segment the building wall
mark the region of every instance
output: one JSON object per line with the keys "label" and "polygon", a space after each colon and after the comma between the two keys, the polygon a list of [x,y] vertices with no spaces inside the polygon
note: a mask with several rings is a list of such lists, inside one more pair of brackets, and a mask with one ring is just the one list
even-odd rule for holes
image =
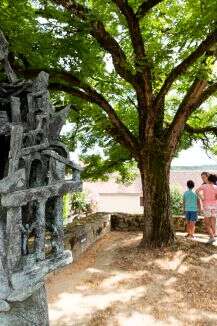
{"label": "building wall", "polygon": [[[143,213],[143,209],[140,205],[140,198],[142,191],[140,178],[139,175],[131,185],[126,185],[120,184],[115,182],[115,178],[111,178],[106,182],[84,182],[84,190],[93,195],[93,200],[97,198],[97,212],[118,212],[138,214]],[[186,190],[186,184],[187,180],[193,180],[195,183],[195,190],[202,183],[201,176],[201,172],[204,170],[181,170],[177,171],[175,170],[171,170],[170,175],[170,187],[178,189],[181,194]],[[217,171],[209,169],[211,173],[217,173]]]}
{"label": "building wall", "polygon": [[122,194],[116,193],[118,194],[100,194],[99,196],[98,205],[98,209],[96,209],[100,212],[121,212],[126,213],[139,214],[143,213],[143,209],[140,205],[140,198],[139,194],[125,194],[127,193]]}
{"label": "building wall", "polygon": [[[179,189],[180,192],[184,192],[186,189],[186,184],[188,180],[193,180],[195,184],[195,189],[196,189],[202,184],[201,173],[204,170],[196,171],[192,170],[186,171],[173,171],[173,169],[170,173],[170,185],[172,188],[176,188]],[[217,173],[217,171],[215,170],[208,170],[208,172],[215,174]]]}

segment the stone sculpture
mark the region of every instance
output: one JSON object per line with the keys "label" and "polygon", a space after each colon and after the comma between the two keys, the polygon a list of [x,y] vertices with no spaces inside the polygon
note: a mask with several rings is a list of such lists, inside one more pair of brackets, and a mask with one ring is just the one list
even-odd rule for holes
{"label": "stone sculpture", "polygon": [[[64,251],[64,238],[62,217],[63,193],[81,190],[80,168],[70,161],[67,149],[58,139],[60,131],[70,107],[69,106],[62,110],[56,111],[49,100],[48,83],[48,74],[42,71],[34,81],[19,80],[12,69],[8,60],[8,45],[3,33],[0,33],[0,62],[5,71],[6,80],[0,83],[0,215],[0,326],[48,325],[47,301],[44,286],[44,276],[54,270],[71,262],[72,258],[70,251]],[[72,171],[72,179],[65,181],[65,169],[67,165]]]}

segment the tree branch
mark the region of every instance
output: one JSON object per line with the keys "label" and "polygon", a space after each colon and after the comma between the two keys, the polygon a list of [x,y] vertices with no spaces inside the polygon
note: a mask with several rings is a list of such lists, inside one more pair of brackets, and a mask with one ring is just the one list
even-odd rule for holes
{"label": "tree branch", "polygon": [[217,135],[217,127],[212,126],[208,126],[200,128],[195,128],[187,124],[186,123],[184,128],[188,133],[192,134],[196,134],[213,133],[216,137]]}
{"label": "tree branch", "polygon": [[49,74],[50,78],[49,88],[53,90],[65,92],[89,102],[97,104],[103,111],[107,113],[109,120],[113,127],[113,137],[114,135],[114,129],[116,132],[116,134],[122,137],[124,146],[136,153],[136,149],[138,147],[138,143],[136,138],[129,130],[119,118],[113,108],[105,98],[99,93],[94,89],[88,85],[82,82],[75,76],[71,72],[62,71],[47,69],[23,69],[19,66],[14,66],[17,72],[28,78],[32,78],[38,75],[40,71],[44,70]]}
{"label": "tree branch", "polygon": [[15,64],[14,63],[13,67],[16,72],[26,78],[34,78],[42,71],[48,72],[50,79],[54,79],[56,80],[61,79],[68,83],[70,83],[74,86],[82,87],[82,82],[75,76],[71,73],[66,71],[61,71],[53,69],[39,68],[24,68]]}
{"label": "tree branch", "polygon": [[144,43],[142,36],[141,29],[140,31],[139,21],[131,6],[128,4],[128,0],[111,0],[116,4],[120,11],[125,17],[127,22],[128,27],[135,56],[135,65],[137,73],[136,75],[137,85],[136,84],[137,96],[144,97],[144,107],[140,109],[151,109],[152,105],[152,89],[151,76],[151,72],[145,52]]}
{"label": "tree branch", "polygon": [[201,102],[202,95],[206,87],[207,83],[206,81],[196,79],[193,83],[183,100],[179,107],[171,124],[168,131],[168,143],[169,151],[173,152],[175,149],[178,141],[185,126],[185,124],[190,116],[194,110],[200,106]]}
{"label": "tree branch", "polygon": [[140,29],[139,22],[131,6],[129,5],[127,0],[112,0],[117,6],[122,14],[125,16],[129,30],[130,35],[137,64],[141,63],[140,64],[140,65],[145,63],[146,56],[145,54],[144,43],[142,37],[142,35]]}
{"label": "tree branch", "polygon": [[72,0],[51,0],[58,5],[62,5],[63,7],[74,15],[82,20],[88,24],[90,28],[90,33],[98,42],[103,49],[111,54],[113,61],[114,66],[116,71],[121,77],[134,86],[136,82],[133,74],[129,67],[131,66],[127,61],[126,55],[122,49],[117,41],[112,37],[110,33],[107,32],[103,23],[99,20],[92,14],[90,10],[81,5],[76,3],[76,1]]}
{"label": "tree branch", "polygon": [[50,78],[49,88],[53,90],[65,92],[89,102],[97,104],[103,111],[107,113],[109,120],[112,125],[113,135],[119,135],[119,143],[121,138],[123,138],[122,144],[135,154],[138,150],[138,142],[136,138],[119,118],[116,112],[103,95],[99,93],[93,88],[89,85],[80,81],[78,77],[74,76],[71,72],[54,70],[55,69],[41,69],[39,68],[35,69],[27,68],[29,69],[24,69],[18,65],[14,65],[13,68],[20,74],[28,78],[33,78],[39,74],[42,70],[47,72],[49,74]]}
{"label": "tree branch", "polygon": [[[169,140],[169,146],[171,145],[173,147],[175,143],[180,136],[183,129],[186,128],[186,123],[188,119],[192,113],[194,111],[198,108],[211,96],[217,91],[217,82],[213,84],[206,88],[207,82],[199,80],[195,80],[185,97],[180,105],[174,118],[168,130]],[[201,127],[199,131],[202,131]]]}
{"label": "tree branch", "polygon": [[88,86],[83,87],[83,90],[75,88],[75,87],[54,82],[50,82],[49,88],[53,90],[65,92],[69,94],[80,98],[91,103],[97,104],[103,111],[107,113],[109,120],[112,125],[112,135],[114,138],[118,138],[119,142],[120,142],[132,152],[133,152],[135,156],[137,155],[136,152],[138,149],[138,145],[136,137],[135,137],[118,117],[116,112],[104,97],[96,91]]}
{"label": "tree branch", "polygon": [[139,19],[143,18],[151,9],[159,3],[163,1],[164,0],[145,0],[139,7],[136,14]]}
{"label": "tree branch", "polygon": [[201,42],[199,46],[184,60],[170,72],[169,76],[166,79],[157,96],[155,102],[155,106],[159,109],[164,100],[166,94],[167,94],[173,83],[179,76],[186,72],[190,65],[191,65],[198,60],[197,59],[201,57],[211,46],[217,42],[217,29],[214,30],[214,31],[207,36],[205,40]]}
{"label": "tree branch", "polygon": [[217,92],[217,82],[215,82],[205,89],[205,90],[202,94],[199,101],[198,102],[197,108],[203,103],[211,96],[216,92]]}

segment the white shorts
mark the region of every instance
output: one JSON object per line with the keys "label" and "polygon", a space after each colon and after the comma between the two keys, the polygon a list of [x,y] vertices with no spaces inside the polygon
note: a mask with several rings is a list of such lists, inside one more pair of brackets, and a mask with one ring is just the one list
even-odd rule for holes
{"label": "white shorts", "polygon": [[204,209],[203,213],[204,217],[217,217],[217,207],[213,206],[207,206],[209,207],[204,207]]}

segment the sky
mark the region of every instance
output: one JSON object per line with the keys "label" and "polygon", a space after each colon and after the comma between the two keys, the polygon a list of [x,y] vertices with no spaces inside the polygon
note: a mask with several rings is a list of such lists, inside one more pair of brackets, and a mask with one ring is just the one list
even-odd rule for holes
{"label": "sky", "polygon": [[197,142],[193,146],[186,150],[182,150],[179,154],[177,158],[175,158],[172,162],[172,166],[193,166],[212,165],[217,165],[217,156],[212,155],[208,153],[208,155],[206,152],[202,147],[201,143]]}

